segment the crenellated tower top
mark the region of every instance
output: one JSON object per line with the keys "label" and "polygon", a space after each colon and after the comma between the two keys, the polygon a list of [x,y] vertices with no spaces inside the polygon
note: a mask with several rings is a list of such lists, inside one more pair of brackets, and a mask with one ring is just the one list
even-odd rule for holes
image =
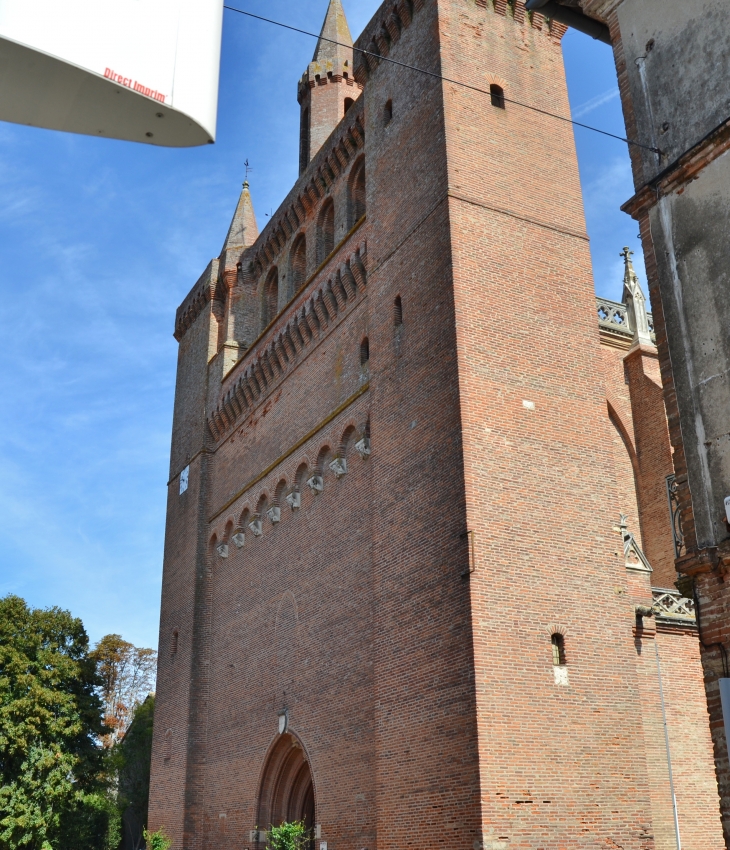
{"label": "crenellated tower top", "polygon": [[329,0],[329,5],[312,61],[300,80],[298,88],[298,99],[301,109],[300,140],[300,174],[303,172],[360,93],[362,87],[354,80],[353,42],[348,23],[340,0]]}

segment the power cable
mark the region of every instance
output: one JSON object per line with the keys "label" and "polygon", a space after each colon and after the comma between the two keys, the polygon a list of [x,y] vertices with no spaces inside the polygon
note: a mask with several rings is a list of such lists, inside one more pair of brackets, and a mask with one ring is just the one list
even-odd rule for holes
{"label": "power cable", "polygon": [[[365,56],[370,56],[425,75],[450,84],[456,85],[487,96],[491,96],[491,92],[463,82],[451,79],[439,74],[369,51],[350,45],[271,19],[228,5],[223,6],[227,10],[301,34],[333,44],[351,49]],[[662,153],[660,149],[632,140],[623,137],[524,103],[503,97],[499,98],[504,102],[577,126],[634,146],[647,150],[661,156]]]}

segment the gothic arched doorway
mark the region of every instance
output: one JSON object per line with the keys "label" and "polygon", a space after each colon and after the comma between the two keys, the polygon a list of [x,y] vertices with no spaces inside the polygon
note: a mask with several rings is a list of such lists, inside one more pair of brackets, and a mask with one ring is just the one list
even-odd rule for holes
{"label": "gothic arched doorway", "polygon": [[291,733],[280,735],[269,753],[263,773],[259,797],[257,824],[260,830],[268,830],[272,825],[277,826],[284,822],[303,821],[311,838],[309,846],[314,847],[315,807],[315,797],[313,780],[307,756],[299,740]]}

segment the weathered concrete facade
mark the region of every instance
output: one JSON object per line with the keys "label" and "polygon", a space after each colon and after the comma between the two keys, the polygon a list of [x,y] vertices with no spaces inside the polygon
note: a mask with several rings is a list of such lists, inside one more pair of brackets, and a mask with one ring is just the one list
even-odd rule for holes
{"label": "weathered concrete facade", "polygon": [[[651,329],[627,255],[625,304],[595,300],[574,146],[570,128],[403,67],[413,65],[567,112],[559,28],[517,4],[440,0],[401,0],[382,6],[355,45],[403,64],[362,56],[336,56],[362,93],[332,119],[330,88],[339,99],[345,76],[300,90],[303,138],[315,127],[331,127],[284,202],[260,235],[245,184],[225,245],[178,310],[175,331],[180,347],[171,461],[150,820],[173,835],[176,850],[263,848],[269,824],[301,817],[330,850],[384,850],[442,845],[489,850],[590,847],[673,850],[678,822],[686,850],[715,850],[722,838],[704,695],[698,692],[698,645],[692,603],[664,584],[671,571],[673,541],[669,511],[660,509],[672,461]],[[326,26],[339,25],[339,1],[331,0]]]}

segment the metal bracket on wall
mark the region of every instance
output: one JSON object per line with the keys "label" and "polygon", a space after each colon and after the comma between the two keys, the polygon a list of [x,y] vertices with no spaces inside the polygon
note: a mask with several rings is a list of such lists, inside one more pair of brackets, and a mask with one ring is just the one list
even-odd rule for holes
{"label": "metal bracket on wall", "polygon": [[476,571],[475,548],[475,532],[471,530],[460,535],[460,539],[469,539],[469,568],[461,574],[461,578],[468,578]]}

